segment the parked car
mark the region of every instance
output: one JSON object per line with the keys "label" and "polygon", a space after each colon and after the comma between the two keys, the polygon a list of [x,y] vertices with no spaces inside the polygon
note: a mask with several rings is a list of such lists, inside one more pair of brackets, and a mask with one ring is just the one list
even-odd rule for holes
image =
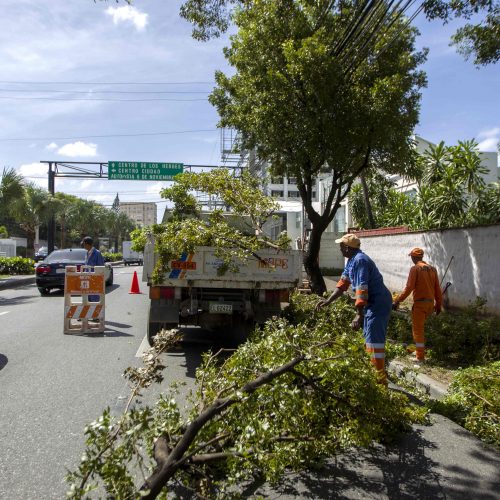
{"label": "parked car", "polygon": [[[44,260],[39,262],[35,267],[36,279],[36,285],[41,295],[45,295],[49,294],[51,289],[64,289],[65,269],[66,265],[84,265],[87,252],[86,249],[74,248],[69,249],[55,250],[48,255]],[[107,263],[105,265],[105,285],[110,287],[113,283],[113,269],[111,265]]]}
{"label": "parked car", "polygon": [[[35,252],[34,257],[35,262],[38,262],[46,258],[48,254],[48,247],[44,246],[43,246],[39,248],[37,252]],[[59,248],[56,246],[55,245],[54,250],[56,250]]]}

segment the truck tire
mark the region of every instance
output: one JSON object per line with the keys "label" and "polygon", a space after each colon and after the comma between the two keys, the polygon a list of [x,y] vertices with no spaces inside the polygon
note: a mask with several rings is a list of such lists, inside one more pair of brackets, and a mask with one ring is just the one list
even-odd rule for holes
{"label": "truck tire", "polygon": [[165,329],[173,329],[178,327],[178,325],[174,323],[165,323],[149,322],[148,325],[148,333],[147,331],[148,342],[150,346],[153,346],[155,336],[157,335],[160,330]]}

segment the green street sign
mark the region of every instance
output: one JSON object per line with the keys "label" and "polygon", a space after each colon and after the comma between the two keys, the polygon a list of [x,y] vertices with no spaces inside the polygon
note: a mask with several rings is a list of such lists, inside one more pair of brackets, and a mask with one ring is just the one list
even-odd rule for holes
{"label": "green street sign", "polygon": [[161,163],[139,162],[113,161],[108,161],[108,180],[134,180],[157,181],[155,180],[165,181],[172,180],[175,175],[183,172],[183,163]]}

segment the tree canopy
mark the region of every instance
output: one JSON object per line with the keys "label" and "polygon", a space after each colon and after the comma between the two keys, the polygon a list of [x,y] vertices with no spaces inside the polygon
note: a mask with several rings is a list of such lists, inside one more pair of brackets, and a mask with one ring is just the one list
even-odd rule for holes
{"label": "tree canopy", "polygon": [[[467,59],[473,57],[475,65],[484,65],[498,62],[500,52],[500,6],[493,0],[425,0],[417,9],[417,13],[422,9],[429,20],[439,19],[446,23],[456,18],[475,21],[457,29],[450,42],[457,46],[458,51]],[[236,8],[243,9],[250,8],[255,2],[251,0],[186,0],[181,9],[181,15],[193,24],[193,37],[200,40],[207,40],[213,37],[217,37],[227,30]],[[338,8],[338,2],[327,1],[321,2],[325,10]],[[356,2],[360,5],[376,4],[384,4],[379,0],[369,2]]]}
{"label": "tree canopy", "polygon": [[[239,263],[244,261],[252,255],[258,258],[258,250],[264,248],[288,249],[290,245],[289,239],[284,233],[275,242],[264,233],[264,225],[275,213],[279,207],[276,202],[262,193],[257,179],[244,171],[241,178],[235,177],[226,169],[219,169],[203,173],[186,172],[175,176],[173,185],[160,191],[161,196],[172,203],[173,207],[167,210],[167,219],[163,224],[133,232],[134,249],[143,250],[147,240],[148,233],[154,233],[155,249],[159,257],[153,276],[154,281],[160,281],[165,272],[169,270],[169,264],[172,259],[177,259],[182,252],[193,252],[196,246],[213,246],[222,263],[218,272],[223,273],[230,269],[237,272]],[[204,212],[202,204],[197,200],[193,192],[206,195],[218,203],[218,207]]]}
{"label": "tree canopy", "polygon": [[[394,185],[378,174],[372,175],[369,180],[369,188],[372,195],[372,203],[378,227],[406,225],[412,229],[417,230],[500,223],[500,187],[498,183],[486,184],[482,176],[488,171],[482,166],[481,154],[474,141],[459,141],[457,146],[446,146],[444,142],[431,147],[418,157],[418,173],[413,179],[416,183],[417,191],[410,196],[395,189]],[[370,227],[365,213],[361,187],[357,185],[351,192],[349,202],[356,225],[362,228]]]}
{"label": "tree canopy", "polygon": [[[387,171],[402,171],[412,165],[413,149],[410,137],[418,119],[420,88],[425,85],[425,75],[416,69],[426,56],[414,50],[415,32],[396,17],[387,17],[385,12],[372,12],[380,24],[376,35],[359,27],[356,22],[361,11],[352,3],[343,4],[341,11],[328,2],[311,2],[304,0],[262,0],[234,13],[234,21],[238,29],[225,53],[236,72],[232,77],[216,73],[217,87],[209,98],[219,112],[221,126],[232,127],[240,131],[242,148],[255,148],[259,157],[268,162],[274,174],[294,177],[308,217],[313,225],[308,252],[304,262],[315,292],[321,293],[326,289],[317,264],[321,235],[331,221],[354,181],[363,170],[375,165]],[[331,176],[331,186],[320,211],[313,209],[312,194],[317,176]],[[345,34],[350,28],[356,33],[350,37]]]}

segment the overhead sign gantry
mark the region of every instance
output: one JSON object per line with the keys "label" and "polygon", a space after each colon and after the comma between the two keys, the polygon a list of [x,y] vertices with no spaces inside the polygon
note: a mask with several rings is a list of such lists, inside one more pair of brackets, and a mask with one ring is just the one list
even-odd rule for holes
{"label": "overhead sign gantry", "polygon": [[[166,163],[123,161],[95,162],[72,162],[50,161],[39,162],[48,165],[48,190],[53,196],[55,192],[55,177],[104,179],[115,180],[172,181],[174,176],[186,170],[191,171],[198,169],[222,168],[218,165],[188,165],[181,163]],[[49,253],[54,249],[55,235],[55,220],[52,216],[48,223],[48,231],[47,244]],[[223,168],[233,169],[235,175],[243,169],[239,167],[224,166]]]}

